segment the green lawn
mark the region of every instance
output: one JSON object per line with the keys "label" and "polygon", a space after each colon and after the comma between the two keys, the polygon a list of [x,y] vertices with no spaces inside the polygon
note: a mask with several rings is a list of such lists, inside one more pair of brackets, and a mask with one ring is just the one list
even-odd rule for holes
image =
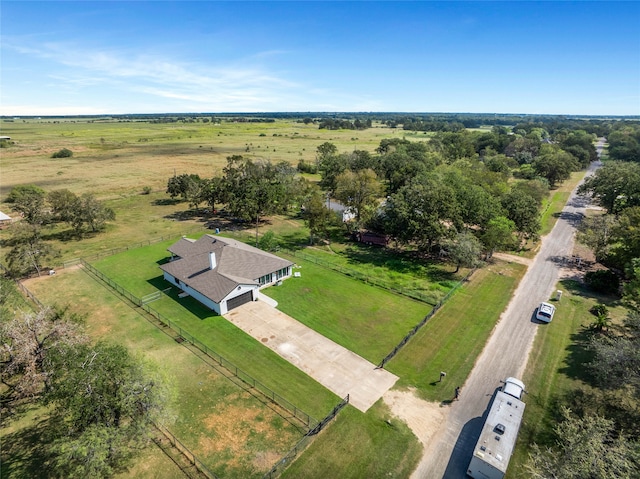
{"label": "green lawn", "polygon": [[379,402],[364,414],[351,407],[344,409],[303,454],[299,456],[283,474],[283,478],[325,479],[330,478],[365,478],[369,479],[398,478],[408,478],[422,455],[422,446],[403,421],[392,419],[385,405]]}
{"label": "green lawn", "polygon": [[[340,400],[314,380],[253,338],[191,297],[178,298],[178,289],[174,287],[158,301],[152,302],[149,306],[249,375],[262,383],[304,411],[319,419]],[[91,264],[128,291],[138,297],[170,287],[169,283],[164,280],[158,265],[167,259],[168,255],[166,248],[174,241],[169,241],[131,250],[98,260]]]}
{"label": "green lawn", "polygon": [[288,279],[281,286],[264,289],[263,293],[278,301],[278,308],[284,312],[328,338],[376,364],[386,356],[412,327],[416,324],[431,310],[430,306],[364,283],[349,277],[298,258],[282,255],[299,265],[294,271],[302,275]]}
{"label": "green lawn", "polygon": [[[516,286],[526,270],[522,264],[497,262],[490,266],[477,271],[463,288],[459,289],[395,357],[387,364],[386,369],[401,377],[396,387],[414,386],[425,400],[443,401],[452,398],[455,386],[463,383],[472,369],[477,357],[481,352],[499,317],[506,307]],[[446,382],[438,383],[439,371],[447,371]]]}
{"label": "green lawn", "polygon": [[295,251],[295,260],[306,259],[312,262],[329,267],[364,281],[403,293],[415,299],[434,305],[444,297],[465,275],[469,271],[463,268],[456,275],[451,271],[455,268],[450,266],[415,258],[410,252],[398,253],[390,249],[378,248],[351,242],[345,243],[335,243],[330,246],[307,248]]}
{"label": "green lawn", "polygon": [[[173,387],[175,398],[171,406],[169,416],[175,419],[168,427],[204,464],[221,477],[232,478],[260,477],[300,439],[303,429],[299,423],[291,423],[271,405],[262,403],[259,396],[241,388],[141,316],[139,309],[131,307],[109,288],[80,269],[62,271],[55,276],[32,279],[26,284],[44,304],[71,305],[74,311],[87,316],[87,330],[94,340],[102,339],[123,344],[131,351],[153,362]],[[155,459],[153,464],[136,464],[128,477],[137,477],[139,469],[147,469],[158,477],[165,477],[160,471],[167,469],[167,477],[172,477],[170,468]],[[335,403],[327,401],[332,404],[320,413],[324,415]],[[320,396],[322,391],[313,391]]]}

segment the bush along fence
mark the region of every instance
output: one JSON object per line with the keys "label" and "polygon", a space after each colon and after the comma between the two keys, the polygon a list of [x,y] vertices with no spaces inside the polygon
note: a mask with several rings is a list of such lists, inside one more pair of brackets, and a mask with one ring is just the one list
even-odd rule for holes
{"label": "bush along fence", "polygon": [[278,477],[308,445],[312,442],[314,438],[330,421],[334,419],[339,412],[349,403],[349,395],[348,395],[336,405],[328,415],[313,428],[307,432],[299,442],[284,456],[274,465],[270,471],[263,476],[263,479],[274,479]]}
{"label": "bush along fence", "polygon": [[126,290],[84,260],[80,260],[83,267],[106,284],[132,303],[154,317],[157,321],[156,327],[169,327],[178,334],[177,341],[181,343],[185,342],[196,348],[202,353],[229,372],[232,376],[237,378],[250,387],[260,392],[263,396],[290,413],[292,417],[304,424],[307,429],[312,429],[317,426],[318,421],[310,415],[303,411],[281,396],[245,372],[204,344],[180,326],[156,310],[139,298]]}
{"label": "bush along fence", "polygon": [[475,271],[475,269],[473,269],[447,293],[447,295],[439,301],[425,317],[415,326],[407,334],[400,342],[380,363],[377,367],[379,369],[384,368],[387,362],[391,360],[406,343],[417,333],[420,328],[424,326],[427,322],[440,308],[464,283],[468,281],[471,276]]}
{"label": "bush along fence", "polygon": [[364,273],[338,265],[329,261],[325,261],[317,257],[300,251],[286,250],[281,250],[282,253],[308,261],[317,265],[340,273],[366,283],[373,286],[426,303],[432,306],[438,304],[437,298],[432,295],[422,293],[415,290],[399,288],[391,283],[374,279]]}

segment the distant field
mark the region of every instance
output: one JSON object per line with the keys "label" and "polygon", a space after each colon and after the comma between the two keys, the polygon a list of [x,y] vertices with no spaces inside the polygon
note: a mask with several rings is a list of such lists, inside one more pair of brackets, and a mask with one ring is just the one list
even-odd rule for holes
{"label": "distant field", "polygon": [[[145,187],[165,191],[168,177],[176,173],[196,173],[204,177],[220,175],[228,156],[239,155],[254,159],[267,159],[274,163],[285,161],[295,165],[301,160],[314,161],[317,147],[326,141],[335,144],[340,152],[348,152],[357,149],[373,152],[383,138],[404,135],[403,131],[376,125],[372,128],[360,131],[344,130],[320,130],[317,125],[282,120],[271,123],[187,123],[109,122],[65,121],[57,123],[50,121],[25,120],[13,122],[0,122],[1,134],[10,136],[15,145],[2,149],[2,183],[0,187],[0,199],[4,199],[12,187],[22,184],[33,183],[47,190],[67,188],[77,193],[92,192],[102,198],[139,193]],[[67,148],[75,152],[72,158],[52,159],[51,154],[63,148]]]}

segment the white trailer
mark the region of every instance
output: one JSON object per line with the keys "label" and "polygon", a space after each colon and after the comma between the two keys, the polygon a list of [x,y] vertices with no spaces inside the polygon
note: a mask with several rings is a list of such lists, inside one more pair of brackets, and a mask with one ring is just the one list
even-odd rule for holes
{"label": "white trailer", "polygon": [[479,438],[474,450],[473,455],[467,470],[467,474],[475,479],[502,479],[506,473],[509,462],[514,449],[525,407],[525,403],[513,396],[499,390],[495,397]]}

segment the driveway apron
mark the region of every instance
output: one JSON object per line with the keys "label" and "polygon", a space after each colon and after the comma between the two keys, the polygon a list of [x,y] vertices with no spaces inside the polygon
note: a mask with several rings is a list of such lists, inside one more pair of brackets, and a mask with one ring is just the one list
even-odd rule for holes
{"label": "driveway apron", "polygon": [[398,377],[383,369],[377,369],[374,364],[330,340],[271,306],[263,301],[253,301],[234,309],[224,316],[229,321],[307,374],[340,397],[350,396],[350,404],[365,413],[388,390],[394,385]]}

